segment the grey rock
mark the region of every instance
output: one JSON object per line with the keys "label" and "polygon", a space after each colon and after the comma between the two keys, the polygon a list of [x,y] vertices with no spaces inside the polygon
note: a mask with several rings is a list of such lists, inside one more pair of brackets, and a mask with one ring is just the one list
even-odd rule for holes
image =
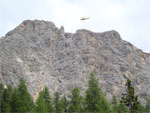
{"label": "grey rock", "polygon": [[26,20],[13,30],[7,33],[5,37],[0,38],[0,81],[7,85],[10,84],[17,86],[19,77],[23,77],[27,84],[29,90],[32,95],[34,100],[37,98],[38,94],[43,88],[44,86],[48,86],[52,95],[55,91],[59,91],[62,95],[64,94],[70,96],[69,91],[76,86],[80,88],[83,94],[87,87],[87,82],[89,78],[91,72],[94,71],[98,79],[103,91],[106,91],[106,95],[108,99],[111,99],[112,95],[121,95],[125,88],[125,84],[127,77],[131,78],[135,87],[137,94],[139,94],[141,101],[144,103],[147,96],[150,95],[150,76],[150,54],[144,52],[126,41],[122,40],[118,32],[114,30],[100,33],[95,33],[85,29],[77,30],[76,33],[65,33],[63,26],[59,30],[52,22],[35,20],[34,21]]}

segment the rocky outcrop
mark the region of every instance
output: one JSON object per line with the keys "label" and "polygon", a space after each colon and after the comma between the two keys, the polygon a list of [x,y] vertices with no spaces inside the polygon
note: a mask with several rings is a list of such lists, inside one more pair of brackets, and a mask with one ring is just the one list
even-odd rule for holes
{"label": "rocky outcrop", "polygon": [[52,95],[55,91],[59,91],[62,94],[69,95],[69,91],[76,86],[80,88],[83,93],[87,87],[87,83],[91,71],[94,71],[99,80],[99,84],[103,87],[101,88],[108,93],[106,95],[109,100],[113,95],[121,95],[121,93],[124,89],[125,82],[127,77],[130,77],[137,92],[140,96],[142,102],[150,93],[150,54],[145,53],[128,42],[121,39],[119,34],[115,30],[99,33],[95,33],[84,29],[78,30],[74,33],[65,33],[63,26],[59,29],[51,22],[35,20],[33,21],[27,20],[22,23],[17,27],[13,30],[7,33],[6,36],[0,39],[0,81],[7,85],[11,84],[15,86],[18,84],[18,78],[23,76],[28,86],[28,88],[34,99],[37,99],[38,92],[42,90],[44,86],[48,86]]}

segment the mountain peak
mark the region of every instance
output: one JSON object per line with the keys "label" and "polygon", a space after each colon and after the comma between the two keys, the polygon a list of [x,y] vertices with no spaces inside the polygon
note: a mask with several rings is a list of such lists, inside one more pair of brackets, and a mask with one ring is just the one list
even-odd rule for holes
{"label": "mountain peak", "polygon": [[40,20],[26,20],[24,21],[18,26],[13,30],[7,33],[6,36],[8,36],[15,33],[19,33],[19,34],[23,32],[28,33],[29,32],[42,33],[47,30],[50,29],[53,31],[58,30],[58,29],[54,24],[53,22]]}
{"label": "mountain peak", "polygon": [[80,88],[83,93],[87,87],[87,83],[91,71],[94,71],[96,75],[99,80],[100,85],[103,86],[102,90],[106,91],[108,99],[111,99],[112,95],[119,95],[124,89],[125,82],[127,77],[131,78],[136,90],[143,102],[145,95],[150,94],[150,87],[148,87],[150,84],[150,54],[145,53],[126,41],[122,40],[118,32],[114,30],[110,31],[96,33],[88,30],[82,29],[76,31],[76,33],[65,33],[64,26],[59,29],[53,23],[48,21],[36,20],[32,21],[30,20],[26,20],[13,30],[7,33],[5,37],[0,40],[0,81],[7,85],[11,84],[15,86],[18,84],[18,78],[23,77],[27,84],[29,90],[35,100],[37,98],[38,94],[43,88],[44,86],[48,86],[52,95],[55,91],[59,91],[62,94],[70,95],[68,93],[72,88],[76,86]]}

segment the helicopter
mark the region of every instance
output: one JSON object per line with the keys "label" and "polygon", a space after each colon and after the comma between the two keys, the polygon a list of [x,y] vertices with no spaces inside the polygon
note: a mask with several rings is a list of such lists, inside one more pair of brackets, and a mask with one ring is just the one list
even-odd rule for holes
{"label": "helicopter", "polygon": [[88,17],[86,18],[84,17],[79,20],[88,20],[90,18]]}

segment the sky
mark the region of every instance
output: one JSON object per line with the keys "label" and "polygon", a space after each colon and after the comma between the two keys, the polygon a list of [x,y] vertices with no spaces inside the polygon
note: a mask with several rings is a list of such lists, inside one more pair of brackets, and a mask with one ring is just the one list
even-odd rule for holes
{"label": "sky", "polygon": [[[70,32],[74,33],[78,29],[87,29],[94,32],[102,32],[111,30],[115,30],[118,31],[121,36],[122,39],[128,41],[137,47],[141,49],[146,52],[150,52],[150,0],[0,0],[0,37],[3,36],[9,31],[13,29],[21,23],[22,21],[27,20],[34,20],[34,19],[50,21],[54,22],[57,27],[59,28],[64,25],[65,31],[66,32]],[[91,19],[84,21],[79,20],[83,17],[88,17]]]}

